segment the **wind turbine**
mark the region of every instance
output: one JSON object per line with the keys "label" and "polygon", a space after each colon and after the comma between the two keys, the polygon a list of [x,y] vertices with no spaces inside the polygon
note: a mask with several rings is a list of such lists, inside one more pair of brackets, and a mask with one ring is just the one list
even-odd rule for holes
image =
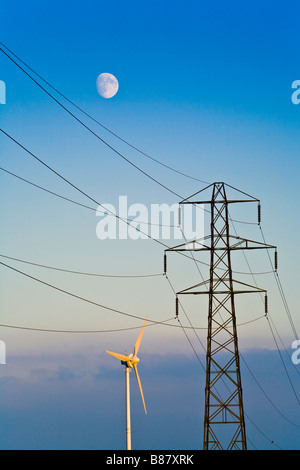
{"label": "wind turbine", "polygon": [[141,362],[137,356],[147,320],[147,316],[144,323],[144,324],[135,345],[134,349],[134,353],[127,356],[125,355],[113,352],[107,350],[106,352],[111,355],[121,360],[121,363],[126,366],[125,373],[126,371],[126,400],[127,422],[126,430],[127,442],[127,450],[131,450],[131,424],[130,401],[130,378],[129,374],[131,369],[133,368],[135,372],[141,395],[144,407],[145,413],[146,415],[147,411],[144,398],[142,387],[137,368],[137,363]]}

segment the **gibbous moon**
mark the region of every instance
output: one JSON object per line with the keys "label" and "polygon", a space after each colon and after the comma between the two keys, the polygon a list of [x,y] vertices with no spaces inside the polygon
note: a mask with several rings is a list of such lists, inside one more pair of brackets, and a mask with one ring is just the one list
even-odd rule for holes
{"label": "gibbous moon", "polygon": [[103,73],[98,76],[98,77],[96,82],[97,90],[101,97],[106,98],[106,99],[111,98],[117,94],[119,88],[119,84],[118,81],[114,75],[107,73]]}

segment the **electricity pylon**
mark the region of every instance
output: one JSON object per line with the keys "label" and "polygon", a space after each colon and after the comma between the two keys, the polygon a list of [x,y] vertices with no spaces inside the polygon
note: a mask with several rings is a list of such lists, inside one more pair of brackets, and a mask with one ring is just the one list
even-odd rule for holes
{"label": "electricity pylon", "polygon": [[[179,204],[193,204],[197,206],[206,204],[210,204],[210,234],[201,239],[186,243],[166,250],[165,255],[165,272],[166,270],[166,253],[171,251],[184,252],[210,251],[210,279],[176,293],[176,312],[178,316],[178,295],[196,295],[207,294],[209,298],[207,344],[206,359],[206,377],[203,450],[246,450],[247,446],[241,377],[235,302],[235,295],[249,293],[265,293],[265,313],[267,313],[267,295],[265,290],[238,281],[233,278],[231,252],[238,250],[267,249],[275,249],[275,269],[277,269],[277,247],[230,235],[229,230],[229,204],[236,203],[254,202],[258,203],[258,223],[260,223],[261,213],[259,200],[224,183],[214,183],[184,200]],[[210,200],[199,200],[199,195],[208,189],[212,189],[212,195]],[[226,191],[227,186],[239,194],[239,199],[228,199]]]}

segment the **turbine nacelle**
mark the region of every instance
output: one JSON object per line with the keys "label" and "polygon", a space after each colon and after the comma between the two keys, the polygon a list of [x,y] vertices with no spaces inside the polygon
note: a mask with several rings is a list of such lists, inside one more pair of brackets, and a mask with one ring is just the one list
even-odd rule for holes
{"label": "turbine nacelle", "polygon": [[134,368],[134,364],[136,364],[140,362],[140,359],[136,356],[132,354],[130,354],[127,361],[121,360],[122,365],[123,365],[129,368]]}

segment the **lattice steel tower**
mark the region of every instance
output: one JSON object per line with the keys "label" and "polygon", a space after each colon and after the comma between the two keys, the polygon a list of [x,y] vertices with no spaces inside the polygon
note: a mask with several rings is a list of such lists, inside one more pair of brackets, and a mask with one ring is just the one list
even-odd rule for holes
{"label": "lattice steel tower", "polygon": [[[267,300],[266,291],[238,281],[233,278],[231,255],[233,251],[271,248],[275,250],[275,259],[277,264],[277,247],[230,235],[229,230],[229,205],[235,203],[254,202],[258,203],[258,223],[260,223],[261,212],[259,200],[224,183],[214,183],[181,202],[180,204],[210,205],[211,214],[210,221],[210,234],[201,239],[171,248],[165,251],[185,251],[189,252],[204,251],[210,251],[210,276],[208,280],[176,293],[176,310],[178,316],[179,295],[198,295],[205,294],[209,296],[207,343],[206,360],[206,377],[203,450],[246,450],[247,446],[244,413],[236,319],[235,295],[246,293],[265,293],[265,313],[267,313]],[[210,200],[199,200],[199,195],[208,189],[212,189],[212,196]],[[227,187],[239,193],[239,199],[228,199],[226,192]]]}

